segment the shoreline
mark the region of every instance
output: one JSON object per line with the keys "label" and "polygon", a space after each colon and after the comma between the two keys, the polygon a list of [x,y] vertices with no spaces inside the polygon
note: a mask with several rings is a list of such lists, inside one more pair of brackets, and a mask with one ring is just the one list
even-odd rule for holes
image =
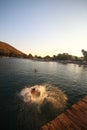
{"label": "shoreline", "polygon": [[26,58],[20,57],[10,57],[4,56],[0,56],[0,58],[4,59],[11,58],[24,59],[35,61],[44,62],[56,62],[64,64],[74,64],[83,65],[87,65],[87,61],[85,60],[53,60],[41,59],[37,59],[39,58],[35,59],[37,58],[33,59]]}

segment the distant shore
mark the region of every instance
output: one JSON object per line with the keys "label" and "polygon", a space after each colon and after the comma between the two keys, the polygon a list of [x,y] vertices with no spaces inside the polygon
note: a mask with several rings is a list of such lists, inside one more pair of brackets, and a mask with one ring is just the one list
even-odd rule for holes
{"label": "distant shore", "polygon": [[32,59],[26,58],[20,57],[22,58],[16,57],[12,57],[0,56],[0,58],[4,59],[8,58],[12,58],[25,59],[35,61],[48,62],[56,62],[64,64],[74,64],[83,65],[87,65],[87,61],[85,60],[52,60],[40,59],[36,58],[38,59]]}
{"label": "distant shore", "polygon": [[63,61],[65,60],[62,60],[57,62],[62,63],[66,64],[69,63],[82,65],[87,65],[87,61],[75,61],[69,60]]}
{"label": "distant shore", "polygon": [[56,62],[64,64],[74,64],[83,65],[87,65],[87,61],[84,60],[82,61],[69,60],[36,60],[34,61],[38,61],[51,62]]}

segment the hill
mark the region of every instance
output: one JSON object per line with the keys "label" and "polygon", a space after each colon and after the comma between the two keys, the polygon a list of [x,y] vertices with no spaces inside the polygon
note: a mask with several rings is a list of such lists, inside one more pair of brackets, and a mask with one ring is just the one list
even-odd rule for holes
{"label": "hill", "polygon": [[21,57],[26,58],[28,56],[22,52],[18,50],[14,47],[10,45],[7,43],[0,41],[0,56],[4,56],[13,57]]}

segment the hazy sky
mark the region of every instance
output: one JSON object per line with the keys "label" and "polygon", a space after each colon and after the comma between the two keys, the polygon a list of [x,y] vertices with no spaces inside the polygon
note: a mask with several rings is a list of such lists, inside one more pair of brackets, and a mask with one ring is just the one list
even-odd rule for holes
{"label": "hazy sky", "polygon": [[55,54],[56,55],[59,53],[64,53],[66,52],[70,54],[80,56],[82,55],[81,50],[82,49],[83,49],[87,50],[87,0],[0,0],[0,41],[3,41],[8,43],[27,54],[31,53],[34,55],[40,55],[42,56],[49,55],[51,56]]}

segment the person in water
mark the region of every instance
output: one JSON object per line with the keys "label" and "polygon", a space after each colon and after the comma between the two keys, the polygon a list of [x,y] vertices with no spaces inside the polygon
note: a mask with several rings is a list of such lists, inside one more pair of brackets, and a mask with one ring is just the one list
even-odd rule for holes
{"label": "person in water", "polygon": [[34,70],[35,74],[37,71],[35,68]]}
{"label": "person in water", "polygon": [[40,90],[39,92],[36,88],[32,88],[31,93],[33,95],[38,97],[39,95],[40,97]]}

